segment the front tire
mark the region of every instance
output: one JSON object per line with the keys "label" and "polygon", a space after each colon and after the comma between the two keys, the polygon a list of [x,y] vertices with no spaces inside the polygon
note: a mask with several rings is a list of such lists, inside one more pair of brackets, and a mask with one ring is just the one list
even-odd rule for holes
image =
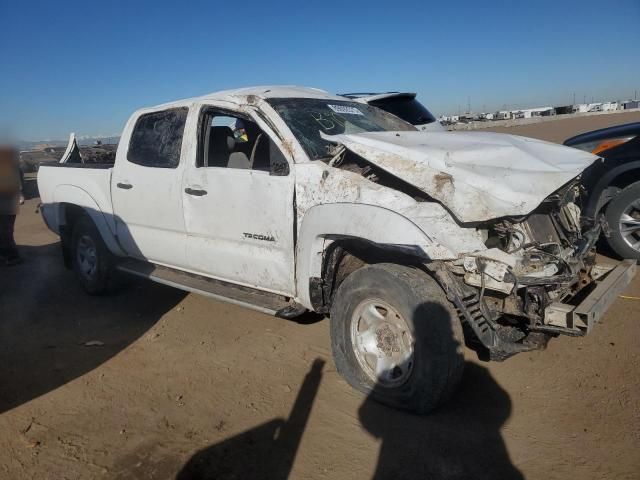
{"label": "front tire", "polygon": [[350,385],[384,404],[418,413],[426,413],[440,405],[450,397],[461,378],[464,366],[462,327],[454,309],[441,288],[434,279],[418,269],[394,264],[376,264],[361,268],[347,277],[338,289],[331,307],[331,337],[333,354],[338,371]]}
{"label": "front tire", "polygon": [[609,204],[606,210],[605,216],[610,229],[610,235],[607,239],[607,243],[619,257],[640,260],[640,182],[636,182],[623,189]]}
{"label": "front tire", "polygon": [[83,215],[74,225],[71,242],[71,256],[73,269],[84,290],[91,295],[98,295],[104,293],[110,288],[113,271],[113,263],[112,256],[105,244],[97,228],[89,216]]}

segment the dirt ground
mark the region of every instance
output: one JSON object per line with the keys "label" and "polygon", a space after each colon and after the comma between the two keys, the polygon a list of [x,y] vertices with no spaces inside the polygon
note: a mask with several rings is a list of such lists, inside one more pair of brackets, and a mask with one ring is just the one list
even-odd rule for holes
{"label": "dirt ground", "polygon": [[[72,273],[64,269],[56,236],[47,231],[35,209],[39,199],[33,197],[22,210],[17,222],[17,239],[26,261],[22,266],[0,269],[0,479],[168,479],[173,478],[378,479],[640,479],[640,274],[588,338],[555,338],[546,351],[522,354],[502,363],[481,363],[470,350],[462,387],[450,403],[429,416],[414,416],[379,406],[351,389],[337,374],[329,353],[328,322],[306,317],[302,323],[283,320],[148,282],[136,282],[109,297],[89,297],[81,291]],[[511,128],[504,131],[557,140],[591,128],[634,120],[628,116],[610,115]]]}

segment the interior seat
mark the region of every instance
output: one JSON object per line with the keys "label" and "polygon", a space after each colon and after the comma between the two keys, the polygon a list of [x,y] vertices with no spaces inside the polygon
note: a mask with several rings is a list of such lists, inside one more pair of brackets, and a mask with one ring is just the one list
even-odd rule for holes
{"label": "interior seat", "polygon": [[227,126],[210,126],[209,145],[207,162],[207,166],[212,167],[227,167],[229,163],[230,157],[235,147],[235,140],[231,128]]}
{"label": "interior seat", "polygon": [[260,128],[254,122],[242,119],[242,125],[247,137],[247,142],[236,142],[234,153],[231,154],[229,166],[231,168],[254,169],[252,153],[257,139],[261,132]]}
{"label": "interior seat", "polygon": [[253,159],[252,154],[257,137],[261,131],[255,123],[246,121],[246,130],[248,141],[244,142],[237,141],[234,137],[233,130],[227,126],[211,126],[210,129],[208,149],[207,166],[212,167],[222,167],[238,169],[253,169],[252,165]]}

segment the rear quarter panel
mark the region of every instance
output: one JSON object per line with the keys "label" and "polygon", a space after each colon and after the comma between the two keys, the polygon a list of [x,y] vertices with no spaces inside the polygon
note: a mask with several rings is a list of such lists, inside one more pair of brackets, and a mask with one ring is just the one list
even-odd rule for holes
{"label": "rear quarter panel", "polygon": [[60,235],[60,226],[65,224],[65,205],[70,204],[82,207],[92,219],[98,228],[109,248],[116,254],[121,252],[114,235],[116,218],[113,211],[111,199],[111,184],[112,168],[86,168],[42,166],[39,170],[37,180],[42,205],[41,209],[44,221],[50,229]]}

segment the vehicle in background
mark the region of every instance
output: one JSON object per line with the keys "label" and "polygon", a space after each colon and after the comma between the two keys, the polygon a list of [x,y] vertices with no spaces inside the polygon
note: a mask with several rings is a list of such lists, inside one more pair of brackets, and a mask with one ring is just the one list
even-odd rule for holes
{"label": "vehicle in background", "polygon": [[631,280],[637,264],[628,260],[617,266],[596,264],[594,245],[600,233],[600,224],[582,224],[580,176],[598,157],[569,147],[512,135],[471,132],[425,132],[378,108],[311,88],[276,86],[231,90],[139,110],[132,115],[125,127],[113,162],[85,163],[73,138],[60,164],[43,165],[37,173],[44,221],[60,237],[64,258],[88,294],[107,291],[117,270],[289,319],[308,311],[329,315],[332,349],[337,369],[349,384],[387,404],[426,413],[446,400],[460,381],[464,363],[462,344],[467,343],[482,358],[502,361],[517,353],[543,348],[552,336],[585,336]]}
{"label": "vehicle in background", "polygon": [[416,99],[416,93],[400,92],[387,92],[385,93],[348,93],[340,95],[351,99],[360,103],[365,103],[377,107],[390,113],[415,126],[420,130],[427,131],[447,131],[428,109]]}
{"label": "vehicle in background", "polygon": [[602,212],[607,225],[604,232],[607,243],[616,254],[623,258],[640,260],[640,121],[601,129],[581,134],[565,140],[564,144],[598,155],[604,159],[585,172],[582,182],[589,193],[589,199],[583,211],[583,216],[591,222],[598,221],[598,212]]}

